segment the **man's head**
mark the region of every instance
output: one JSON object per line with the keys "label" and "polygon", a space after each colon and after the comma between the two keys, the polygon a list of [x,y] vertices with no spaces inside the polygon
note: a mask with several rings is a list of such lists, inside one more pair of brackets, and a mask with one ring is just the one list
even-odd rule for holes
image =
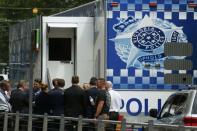
{"label": "man's head", "polygon": [[42,82],[42,80],[37,78],[38,79],[36,79],[33,81],[41,84]]}
{"label": "man's head", "polygon": [[112,82],[111,81],[107,81],[106,84],[106,90],[108,90],[112,89]]}
{"label": "man's head", "polygon": [[78,84],[79,82],[79,77],[77,76],[73,76],[71,81],[73,85],[74,84]]}
{"label": "man's head", "polygon": [[65,86],[65,80],[63,79],[58,79],[58,86],[62,88]]}
{"label": "man's head", "polygon": [[97,88],[100,89],[105,89],[106,87],[106,82],[104,78],[99,78],[97,81]]}
{"label": "man's head", "polygon": [[9,81],[5,80],[4,80],[0,82],[0,88],[4,91],[5,91],[9,92],[11,88]]}
{"label": "man's head", "polygon": [[35,90],[39,90],[41,86],[42,82],[40,79],[35,79],[34,82],[33,87]]}
{"label": "man's head", "polygon": [[89,86],[96,86],[97,82],[97,78],[96,77],[92,77],[90,80],[89,84],[91,85]]}
{"label": "man's head", "polygon": [[40,87],[42,91],[47,91],[48,87],[48,86],[49,85],[45,84],[42,83]]}
{"label": "man's head", "polygon": [[58,78],[54,78],[52,81],[52,83],[55,88],[59,87],[58,82]]}
{"label": "man's head", "polygon": [[62,89],[65,85],[65,80],[64,79],[56,78],[52,80],[53,86],[56,88],[61,87]]}
{"label": "man's head", "polygon": [[20,80],[18,83],[17,88],[22,90],[23,91],[29,90],[28,89],[28,82],[25,80]]}

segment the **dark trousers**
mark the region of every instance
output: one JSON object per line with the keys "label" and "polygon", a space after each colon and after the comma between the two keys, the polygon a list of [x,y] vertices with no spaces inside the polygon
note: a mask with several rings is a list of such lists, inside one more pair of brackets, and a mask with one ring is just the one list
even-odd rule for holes
{"label": "dark trousers", "polygon": [[77,127],[78,123],[75,121],[70,121],[66,124],[65,129],[65,131],[77,131],[78,125]]}
{"label": "dark trousers", "polygon": [[[118,120],[119,114],[118,112],[109,112],[109,120],[117,121]],[[107,130],[105,131],[115,131],[116,129],[116,124],[109,124],[111,125],[107,126]]]}

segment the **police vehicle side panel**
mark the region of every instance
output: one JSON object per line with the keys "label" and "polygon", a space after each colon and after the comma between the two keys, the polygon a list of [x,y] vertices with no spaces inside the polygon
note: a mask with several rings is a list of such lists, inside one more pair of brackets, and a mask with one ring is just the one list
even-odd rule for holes
{"label": "police vehicle side panel", "polygon": [[[121,94],[129,97],[126,99],[139,99],[143,96],[143,99],[154,100],[146,94],[142,95],[143,92],[149,90],[150,94],[154,95],[154,92],[161,93],[166,93],[166,95],[160,98],[163,104],[169,95],[178,89],[182,89],[185,88],[185,84],[181,84],[177,83],[173,84],[166,84],[163,77],[167,74],[182,74],[191,76],[190,84],[195,84],[197,76],[197,61],[195,58],[196,44],[197,38],[195,37],[197,34],[196,29],[197,25],[196,8],[192,8],[187,1],[176,1],[172,0],[168,1],[155,1],[155,6],[152,6],[149,0],[137,1],[139,0],[129,1],[122,0],[112,1],[106,1],[107,37],[106,41],[107,47],[107,70],[106,76],[108,80],[112,81],[114,89],[121,90],[128,90]],[[165,56],[164,49],[166,43],[191,43],[192,45],[193,53],[189,56]],[[191,60],[193,65],[191,70],[166,70],[164,66],[164,61],[167,59],[182,59]],[[133,90],[140,90],[134,98],[131,94]],[[131,107],[128,109],[135,113],[138,112]],[[180,80],[180,83],[184,83],[185,78]],[[156,107],[151,105],[148,108]],[[133,106],[139,109],[139,104],[138,106]],[[179,79],[177,76],[173,79]],[[124,99],[124,103],[128,102]],[[197,1],[193,1],[195,4]],[[173,80],[169,81],[173,83]],[[143,104],[144,107],[147,106]],[[152,93],[151,90],[154,90]]]}

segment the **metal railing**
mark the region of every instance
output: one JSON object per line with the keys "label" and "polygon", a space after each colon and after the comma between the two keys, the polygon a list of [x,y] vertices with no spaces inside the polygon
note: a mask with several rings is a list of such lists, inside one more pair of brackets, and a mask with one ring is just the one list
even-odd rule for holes
{"label": "metal railing", "polygon": [[[13,113],[1,113],[0,116],[0,130],[5,131],[27,131],[27,129],[29,129],[28,125],[32,125],[31,131],[86,131],[89,129],[93,129],[96,131],[105,131],[105,128],[107,128],[107,125],[114,125],[118,124],[122,125],[119,127],[121,127],[119,131],[125,131],[126,129],[126,121],[125,119],[121,121],[117,121],[103,120],[102,118],[96,119],[90,119],[82,118],[80,115],[78,118],[70,117],[64,117],[64,115],[60,116],[50,116],[46,114],[42,115],[27,114]],[[115,131],[113,130],[111,129],[111,131]]]}
{"label": "metal railing", "polygon": [[[164,129],[165,131],[172,130],[183,131],[187,130],[193,131],[197,130],[197,127],[190,126],[176,125],[158,124],[154,124],[152,120],[151,120],[147,123],[126,123],[126,119],[121,120],[123,121],[119,121],[103,120],[102,118],[96,119],[90,119],[82,118],[81,116],[77,118],[71,117],[64,117],[64,115],[60,116],[48,116],[47,114],[41,115],[13,113],[1,113],[0,116],[0,130],[3,131],[26,131],[30,128],[31,130],[32,131],[90,131],[88,130],[95,131],[105,131],[106,128],[107,130],[108,131],[155,131],[160,131],[160,129]],[[114,125],[119,125],[119,130],[117,127],[116,129],[112,128],[110,128]],[[32,127],[28,127],[28,125],[32,125]]]}

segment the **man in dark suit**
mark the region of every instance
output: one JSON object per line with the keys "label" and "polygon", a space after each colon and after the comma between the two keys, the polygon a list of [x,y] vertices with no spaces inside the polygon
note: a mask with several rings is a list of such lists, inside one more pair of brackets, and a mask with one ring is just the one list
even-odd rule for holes
{"label": "man in dark suit", "polygon": [[40,87],[41,91],[36,95],[35,100],[35,111],[33,111],[37,114],[44,115],[44,113],[50,114],[49,113],[49,101],[48,101],[49,99],[47,91],[48,87],[48,85],[44,84],[40,84]]}
{"label": "man in dark suit", "polygon": [[[84,115],[85,109],[85,94],[84,90],[81,89],[78,84],[79,82],[79,77],[77,76],[73,76],[72,79],[72,86],[68,88],[64,91],[64,112],[65,116],[70,117],[79,117],[79,115]],[[77,123],[73,122],[72,121],[72,126],[69,126],[65,128],[70,131],[74,131],[78,128],[76,128]]]}
{"label": "man in dark suit", "polygon": [[14,112],[19,111],[21,113],[28,113],[29,109],[29,100],[28,96],[29,97],[27,92],[28,88],[28,84],[27,81],[23,80],[21,80],[18,82],[17,89],[12,91],[11,94],[10,99],[10,103],[12,106],[13,113]]}
{"label": "man in dark suit", "polygon": [[73,76],[72,79],[72,86],[66,89],[65,88],[64,95],[64,112],[65,116],[74,117],[78,117],[80,115],[84,115],[85,107],[85,94],[84,90],[81,89],[78,84],[79,82],[79,77],[77,76]]}
{"label": "man in dark suit", "polygon": [[[59,115],[64,114],[64,92],[62,88],[64,87],[65,83],[64,79],[56,78],[52,80],[52,83],[54,87],[54,89],[53,89],[48,92],[49,102],[49,108],[50,114],[56,116],[61,116]],[[55,121],[51,121],[50,125],[49,123],[49,127],[48,131],[53,131],[55,129],[59,128],[59,120],[53,120]]]}
{"label": "man in dark suit", "polygon": [[58,115],[64,114],[64,93],[62,89],[60,88],[63,88],[65,84],[65,81],[62,79],[61,79],[55,78],[57,79],[53,79],[52,84],[53,82],[54,89],[50,90],[48,93],[48,95],[50,103],[50,111],[51,115],[60,116]]}

